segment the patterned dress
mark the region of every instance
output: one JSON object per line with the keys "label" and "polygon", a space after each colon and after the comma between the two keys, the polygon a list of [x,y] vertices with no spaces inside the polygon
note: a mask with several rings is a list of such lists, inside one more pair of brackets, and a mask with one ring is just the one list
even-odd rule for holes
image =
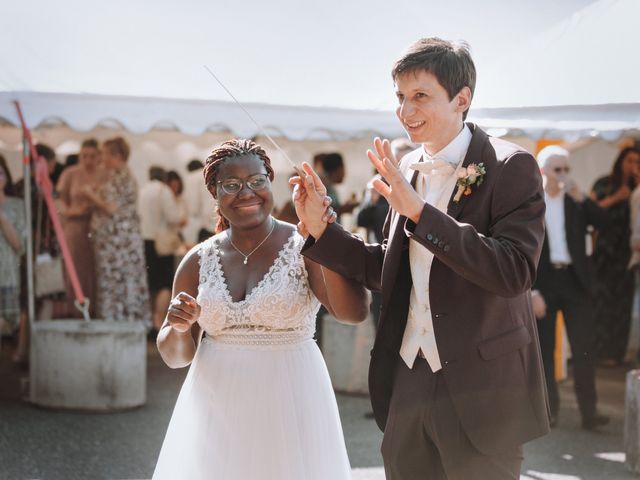
{"label": "patterned dress", "polygon": [[[0,228],[0,317],[15,327],[18,323],[20,312],[20,254],[13,249]],[[24,247],[26,243],[26,230],[24,204],[22,200],[12,197],[7,197],[4,203],[0,207],[4,212],[15,229],[18,236],[22,241]]]}
{"label": "patterned dress", "polygon": [[[623,361],[628,339],[634,290],[633,273],[628,267],[631,254],[630,243],[630,204],[625,201],[613,205],[607,209],[610,222],[607,228],[598,232],[597,241],[593,256],[595,275],[594,293],[596,322],[596,355],[603,360],[612,360],[619,363]],[[592,187],[598,201],[613,193],[609,177],[602,177]]]}
{"label": "patterned dress", "polygon": [[124,321],[143,321],[147,327],[151,324],[150,301],[145,266],[143,241],[141,236],[139,218],[136,210],[137,184],[127,167],[110,172],[110,176],[99,192],[101,197],[108,203],[116,206],[115,213],[110,216],[102,211],[95,212],[92,217],[91,227],[94,246],[97,281],[97,303],[96,314],[99,319]]}

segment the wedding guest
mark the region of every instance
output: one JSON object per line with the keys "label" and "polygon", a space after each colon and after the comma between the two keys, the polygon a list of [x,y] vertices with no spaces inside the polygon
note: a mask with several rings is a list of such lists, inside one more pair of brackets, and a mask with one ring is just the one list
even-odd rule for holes
{"label": "wedding guest", "polygon": [[[152,329],[151,336],[155,336],[162,325],[164,315],[171,299],[171,292],[174,270],[174,253],[179,244],[179,238],[176,238],[175,230],[185,223],[186,219],[183,212],[179,207],[172,190],[166,183],[168,173],[158,166],[152,166],[149,170],[149,181],[140,189],[139,208],[141,219],[141,231],[144,242],[144,252],[147,270],[146,275],[152,300]],[[158,252],[158,246],[163,250]]]}
{"label": "wedding guest", "polygon": [[[35,166],[32,162],[30,182],[32,242],[34,257],[40,254],[47,254],[54,258],[61,255],[58,241],[54,232],[48,209],[43,196],[35,181]],[[24,254],[20,263],[20,299],[21,311],[18,341],[18,347],[13,358],[14,364],[27,365],[29,341],[29,325],[27,315],[28,303],[27,262]],[[35,315],[37,319],[50,319],[54,314],[67,315],[68,304],[63,285],[60,291],[35,298]],[[57,161],[55,151],[49,146],[42,143],[35,144],[36,154],[46,161],[50,180],[54,188],[61,170]],[[25,198],[26,184],[24,177],[16,182],[15,189],[18,197]],[[54,197],[58,194],[54,190]]]}
{"label": "wedding guest", "polygon": [[302,480],[346,480],[352,478],[335,398],[326,367],[316,345],[312,340],[315,314],[321,300],[335,317],[349,323],[360,323],[366,315],[366,292],[352,282],[303,258],[299,253],[304,241],[292,225],[275,220],[271,215],[273,200],[271,185],[274,175],[270,159],[260,146],[248,140],[231,140],[214,149],[206,160],[205,183],[218,202],[219,216],[217,234],[193,248],[182,261],[176,274],[172,301],[157,341],[161,357],[172,368],[190,367],[176,404],[152,479]]}
{"label": "wedding guest", "polygon": [[[0,154],[0,327],[4,321],[8,330],[13,331],[18,327],[20,320],[20,258],[26,243],[26,226],[23,200],[17,197],[9,168],[5,158]],[[1,335],[5,328],[0,328]]]}
{"label": "wedding guest", "polygon": [[[288,198],[287,202],[273,215],[279,220],[290,223],[296,226],[299,220],[295,211],[295,207],[291,198]],[[289,175],[289,179],[290,178],[298,174],[293,172]]]}
{"label": "wedding guest", "polygon": [[94,243],[95,262],[97,278],[97,295],[96,316],[101,319],[123,321],[139,321],[150,327],[149,293],[145,269],[144,247],[140,231],[140,221],[136,210],[137,192],[137,184],[127,164],[131,148],[123,138],[117,137],[105,141],[102,146],[102,156],[107,173],[105,182],[97,192],[87,192],[94,204],[95,209],[91,220],[91,230]]}
{"label": "wedding guest", "polygon": [[556,318],[558,311],[562,311],[567,335],[571,348],[575,391],[584,429],[591,430],[608,423],[609,418],[597,413],[593,345],[595,329],[592,301],[592,271],[591,258],[587,255],[585,239],[591,226],[603,231],[607,224],[607,215],[605,211],[581,192],[574,180],[570,177],[569,152],[560,146],[548,146],[540,151],[537,158],[542,171],[545,193],[545,237],[532,296],[534,311],[536,315],[542,356],[550,405],[550,423],[553,428],[557,423],[560,399],[555,378],[555,362]]}
{"label": "wedding guest", "polygon": [[184,182],[185,186],[184,197],[188,212],[187,222],[182,231],[186,244],[192,246],[208,238],[213,235],[213,230],[217,220],[215,217],[216,206],[215,201],[203,184],[202,175],[204,165],[201,161],[194,159],[188,163],[187,168],[188,172]]}
{"label": "wedding guest", "polygon": [[342,202],[335,187],[343,182],[345,175],[345,167],[343,158],[340,153],[324,153],[320,158],[323,174],[322,178],[327,190],[327,194],[332,200],[332,207],[337,215],[337,221],[340,222],[341,214],[350,213],[360,204],[353,195],[347,202]]}
{"label": "wedding guest", "polygon": [[[91,197],[92,193],[99,189],[106,173],[99,163],[100,157],[97,140],[91,138],[83,141],[78,157],[78,164],[65,169],[61,176],[57,186],[61,209],[65,239],[69,248],[77,276],[85,296],[91,302],[89,311],[92,316],[95,312],[96,294],[96,276],[93,246],[90,229],[91,216],[94,205]],[[69,316],[79,317],[83,314],[74,307],[75,296],[70,277],[66,275],[66,284]]]}
{"label": "wedding guest", "polygon": [[640,165],[640,152],[631,146],[621,151],[614,164],[610,174],[597,180],[593,186],[590,197],[606,210],[610,219],[608,228],[598,232],[593,255],[596,282],[594,291],[596,324],[596,338],[595,351],[598,358],[605,364],[619,364],[623,362],[628,339],[634,290],[632,273],[628,268],[631,255],[630,242],[630,210],[629,201],[631,193],[637,185],[636,176]]}
{"label": "wedding guest", "polygon": [[477,73],[467,45],[430,37],[416,41],[394,65],[392,72],[398,104],[396,114],[412,141],[423,146],[398,163],[387,140],[374,139],[374,149],[367,152],[370,162],[388,183],[375,179],[374,188],[389,201],[390,210],[383,244],[370,244],[344,230],[324,208],[326,188],[308,164],[303,164],[307,179],[294,178],[294,198],[302,230],[310,233],[301,253],[308,258],[383,295],[381,317],[370,361],[369,388],[375,418],[384,435],[381,448],[387,480],[441,479],[519,479],[524,443],[549,432],[543,370],[530,294],[544,238],[544,201],[541,177],[534,158],[518,146],[489,136],[474,124],[464,122],[472,100]]}
{"label": "wedding guest", "polygon": [[[631,235],[630,239],[631,257],[629,264],[629,268],[634,276],[635,291],[634,298],[640,297],[640,186],[637,186],[632,193],[630,200],[630,221]],[[629,339],[626,349],[625,361],[635,365],[640,361],[640,311],[637,310],[638,305],[634,304],[635,309],[632,313],[632,322],[630,330]]]}
{"label": "wedding guest", "polygon": [[179,243],[175,242],[178,246],[173,253],[174,256],[180,252],[184,253],[194,245],[190,245],[185,251],[185,241],[182,233],[188,221],[188,208],[185,201],[184,192],[184,184],[182,178],[177,171],[173,170],[167,171],[167,177],[166,182],[173,194],[177,207],[180,212],[181,224],[173,227],[175,239],[179,239]]}

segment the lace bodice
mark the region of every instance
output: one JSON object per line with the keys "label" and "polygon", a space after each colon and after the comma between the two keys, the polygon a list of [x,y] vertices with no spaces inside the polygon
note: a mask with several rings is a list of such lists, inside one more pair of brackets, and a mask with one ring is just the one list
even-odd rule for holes
{"label": "lace bodice", "polygon": [[294,343],[312,338],[315,330],[315,317],[320,305],[310,288],[303,257],[300,253],[304,240],[295,230],[280,251],[275,261],[260,282],[246,296],[243,301],[233,302],[219,259],[219,246],[223,233],[210,238],[200,245],[200,276],[197,299],[202,308],[201,316],[198,321],[208,336],[227,343],[254,344],[269,344]]}

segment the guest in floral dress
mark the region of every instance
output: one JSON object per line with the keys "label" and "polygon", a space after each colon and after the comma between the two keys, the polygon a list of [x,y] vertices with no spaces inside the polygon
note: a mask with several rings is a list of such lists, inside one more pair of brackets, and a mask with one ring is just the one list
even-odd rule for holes
{"label": "guest in floral dress", "polygon": [[14,330],[18,326],[20,315],[20,256],[24,249],[26,230],[23,201],[16,197],[12,180],[5,158],[0,155],[0,317],[8,326],[10,330]]}
{"label": "guest in floral dress", "polygon": [[127,165],[130,150],[128,144],[120,136],[104,142],[102,154],[105,167],[108,171],[106,181],[96,194],[87,190],[96,208],[92,216],[91,227],[94,246],[97,281],[97,317],[106,320],[131,321],[143,321],[146,326],[150,326],[150,308],[148,287],[145,268],[143,243],[140,231],[140,224],[136,209],[137,185]]}

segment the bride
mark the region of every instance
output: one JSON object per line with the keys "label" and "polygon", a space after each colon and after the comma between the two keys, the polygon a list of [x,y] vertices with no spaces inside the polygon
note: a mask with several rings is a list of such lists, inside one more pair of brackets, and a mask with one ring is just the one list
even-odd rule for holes
{"label": "bride", "polygon": [[[193,248],[179,265],[174,282],[172,303],[156,341],[163,360],[173,369],[191,365],[176,404],[154,473],[153,479],[290,480],[338,480],[350,478],[350,469],[335,398],[325,364],[313,338],[316,314],[321,302],[338,320],[356,324],[366,317],[368,309],[367,294],[361,287],[303,257],[300,253],[304,241],[293,225],[278,221],[271,216],[273,205],[271,184],[274,174],[269,158],[260,146],[248,140],[231,140],[214,149],[207,159],[204,174],[207,187],[218,202],[219,218],[217,234]],[[329,206],[326,216],[331,218],[332,210]]]}

